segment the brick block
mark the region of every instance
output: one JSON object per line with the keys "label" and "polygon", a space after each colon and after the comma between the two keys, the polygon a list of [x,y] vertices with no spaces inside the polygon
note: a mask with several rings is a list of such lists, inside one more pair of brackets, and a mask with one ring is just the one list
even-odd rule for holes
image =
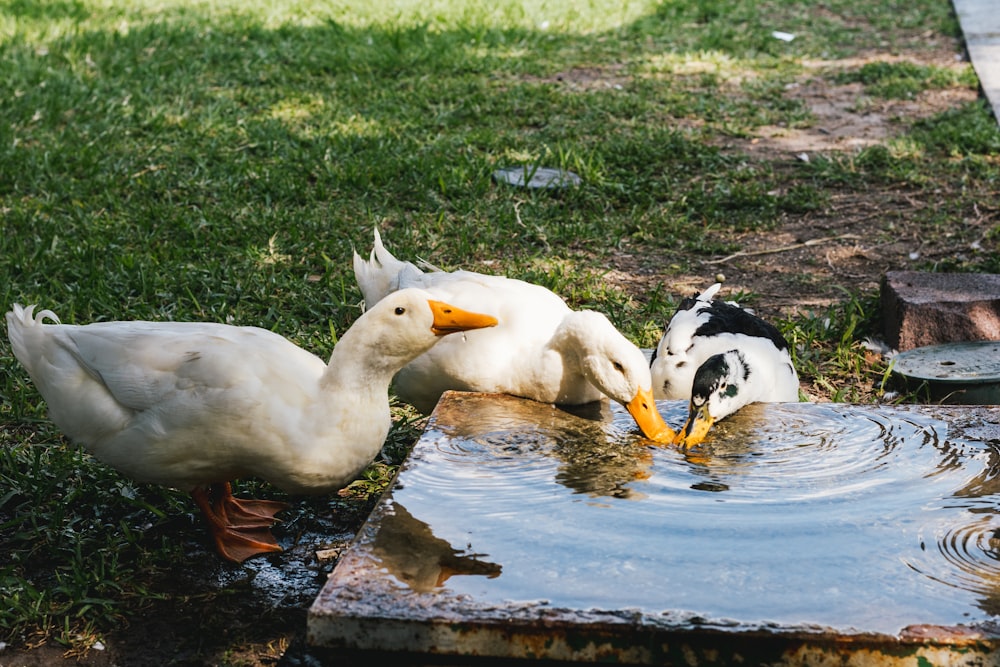
{"label": "brick block", "polygon": [[882,279],[880,295],[883,334],[886,343],[895,350],[902,351],[922,346],[963,341],[988,340],[1000,340],[1000,274],[967,274],[896,271],[886,273]]}

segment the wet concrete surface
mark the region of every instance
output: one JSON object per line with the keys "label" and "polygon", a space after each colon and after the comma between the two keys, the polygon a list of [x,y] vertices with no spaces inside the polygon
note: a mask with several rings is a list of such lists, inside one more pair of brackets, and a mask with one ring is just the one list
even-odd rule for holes
{"label": "wet concrete surface", "polygon": [[[574,413],[511,397],[448,393],[399,474],[337,566],[308,613],[308,655],[347,651],[361,661],[382,655],[413,662],[502,660],[512,658],[586,662],[725,664],[735,659],[799,665],[863,655],[869,664],[904,664],[911,659],[974,665],[1000,658],[1000,468],[1000,413],[995,408],[955,406],[852,406],[840,404],[754,405],[718,425],[704,447],[688,452],[653,445],[639,436],[624,410],[606,404]],[[685,416],[681,402],[660,402],[666,421],[676,426]]]}

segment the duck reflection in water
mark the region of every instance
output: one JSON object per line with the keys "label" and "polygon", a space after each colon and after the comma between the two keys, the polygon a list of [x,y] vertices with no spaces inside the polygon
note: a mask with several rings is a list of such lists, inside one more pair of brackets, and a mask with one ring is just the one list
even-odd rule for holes
{"label": "duck reflection in water", "polygon": [[450,391],[449,400],[440,402],[436,413],[436,427],[452,439],[474,443],[490,456],[482,458],[484,463],[496,466],[509,461],[508,469],[500,474],[527,475],[532,471],[519,469],[521,465],[528,466],[528,452],[540,453],[558,463],[554,480],[575,492],[593,497],[609,497],[637,500],[645,496],[634,483],[651,478],[653,458],[648,440],[634,434],[626,413],[616,414],[608,401],[598,401],[578,406],[559,406],[498,394],[466,394]]}
{"label": "duck reflection in water", "polygon": [[448,542],[435,536],[428,525],[412,516],[407,509],[398,503],[393,503],[391,510],[385,513],[374,541],[372,553],[393,576],[416,592],[423,593],[442,588],[449,577],[461,575],[476,575],[494,578],[501,575],[501,565],[479,559],[483,554],[467,553],[454,549]]}
{"label": "duck reflection in water", "polygon": [[757,462],[760,452],[758,447],[760,434],[765,433],[768,427],[765,404],[752,404],[743,408],[740,412],[714,427],[715,434],[711,440],[701,443],[699,447],[682,449],[676,454],[682,457],[692,475],[701,479],[689,487],[696,491],[719,492],[728,491],[743,478],[750,473]]}

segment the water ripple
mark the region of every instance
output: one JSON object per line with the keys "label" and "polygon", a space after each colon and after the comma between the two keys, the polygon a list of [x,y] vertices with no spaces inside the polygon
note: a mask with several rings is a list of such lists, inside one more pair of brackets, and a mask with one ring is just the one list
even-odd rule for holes
{"label": "water ripple", "polygon": [[[878,487],[918,484],[927,476],[938,474],[961,455],[938,434],[943,424],[932,420],[868,413],[859,414],[841,406],[811,406],[808,412],[794,405],[752,406],[730,421],[724,421],[702,446],[667,456],[662,469],[664,487],[679,490],[687,486],[695,490],[728,491],[727,501],[768,502],[785,502],[873,493]],[[904,458],[907,465],[898,465]]]}
{"label": "water ripple", "polygon": [[949,517],[936,525],[925,526],[920,532],[921,557],[908,557],[903,560],[914,570],[935,581],[956,588],[979,594],[991,600],[994,615],[998,611],[1000,594],[1000,516],[991,512],[987,514],[970,515],[967,523],[957,523]]}

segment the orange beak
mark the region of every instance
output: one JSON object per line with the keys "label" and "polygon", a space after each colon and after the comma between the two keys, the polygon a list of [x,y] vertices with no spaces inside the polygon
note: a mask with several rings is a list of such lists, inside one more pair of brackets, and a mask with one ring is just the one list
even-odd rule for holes
{"label": "orange beak", "polygon": [[673,442],[676,434],[664,421],[657,408],[651,389],[640,389],[632,400],[625,406],[636,422],[645,437],[660,444],[668,444]]}
{"label": "orange beak", "polygon": [[428,300],[431,309],[434,317],[431,329],[434,334],[440,336],[452,333],[495,326],[499,323],[495,317],[489,315],[467,311],[443,302],[434,300]]}
{"label": "orange beak", "polygon": [[686,449],[699,444],[704,440],[715,421],[715,420],[709,412],[707,402],[699,408],[695,408],[693,404],[691,405],[688,419],[676,436],[674,443],[682,445]]}

